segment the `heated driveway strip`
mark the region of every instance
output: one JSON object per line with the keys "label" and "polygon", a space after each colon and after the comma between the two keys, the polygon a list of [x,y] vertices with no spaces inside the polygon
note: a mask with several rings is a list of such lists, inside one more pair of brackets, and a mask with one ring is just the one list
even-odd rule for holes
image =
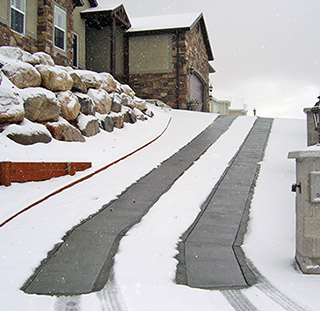
{"label": "heated driveway strip", "polygon": [[54,249],[50,251],[47,258],[43,260],[41,264],[27,281],[22,288],[26,293],[52,295],[76,295],[101,290],[108,280],[113,264],[113,259],[118,249],[120,239],[131,227],[138,223],[153,205],[194,162],[229,128],[235,117],[227,116],[219,116],[212,124],[192,141],[171,157],[127,189],[117,199],[104,206],[100,211],[69,231],[63,238],[63,243],[59,243]]}
{"label": "heated driveway strip", "polygon": [[219,289],[230,289],[243,288],[255,283],[255,277],[248,267],[241,247],[245,233],[251,199],[259,169],[259,163],[263,158],[264,152],[272,125],[272,119],[258,118],[246,139],[204,204],[196,220],[184,234],[178,247],[179,251],[177,258],[179,262],[176,277],[176,282],[198,288]]}

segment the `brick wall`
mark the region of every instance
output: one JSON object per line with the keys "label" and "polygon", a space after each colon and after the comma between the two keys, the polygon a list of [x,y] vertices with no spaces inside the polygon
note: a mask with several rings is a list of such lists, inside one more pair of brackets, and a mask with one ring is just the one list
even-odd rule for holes
{"label": "brick wall", "polygon": [[[171,72],[167,73],[131,74],[129,77],[129,83],[139,97],[146,98],[158,99],[175,108],[187,109],[187,104],[190,100],[190,74],[189,69],[191,66],[195,68],[201,73],[207,84],[209,84],[209,71],[208,58],[200,26],[195,25],[192,30],[179,34],[179,49],[177,47],[177,35],[173,35],[172,54],[173,68]],[[179,86],[177,84],[177,66],[179,66]],[[178,102],[177,101],[177,87],[179,87],[179,93]]]}

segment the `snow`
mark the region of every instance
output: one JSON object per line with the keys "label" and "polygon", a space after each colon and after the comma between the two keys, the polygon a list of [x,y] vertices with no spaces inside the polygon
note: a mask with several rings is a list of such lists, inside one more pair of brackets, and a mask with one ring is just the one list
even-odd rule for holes
{"label": "snow", "polygon": [[83,13],[99,12],[104,11],[110,11],[115,9],[121,6],[123,4],[121,3],[115,4],[111,4],[110,1],[104,2],[103,0],[99,0],[98,2],[98,6],[94,7],[90,7],[80,12]]}
{"label": "snow", "polygon": [[19,125],[15,124],[11,124],[8,126],[6,128],[3,132],[2,135],[8,135],[9,133],[30,135],[28,136],[30,136],[35,133],[43,133],[51,137],[50,133],[47,129],[45,125],[34,123],[25,118],[24,118],[22,122]]}
{"label": "snow", "polygon": [[[0,269],[0,292],[1,310],[67,310],[72,303],[80,310],[115,310],[111,306],[115,294],[121,310],[135,311],[152,310],[233,310],[220,291],[194,289],[174,283],[176,245],[182,232],[187,228],[199,211],[199,207],[252,126],[255,117],[239,117],[226,133],[187,171],[180,178],[167,193],[163,195],[141,222],[131,229],[121,241],[114,268],[115,277],[101,292],[74,297],[51,297],[25,294],[19,289],[50,250],[70,228],[114,198],[127,187],[178,150],[205,128],[217,117],[213,114],[163,109],[149,105],[155,116],[147,121],[138,121],[135,125],[126,124],[123,129],[108,133],[103,131],[95,136],[86,139],[86,143],[69,143],[52,140],[49,144],[38,144],[31,146],[20,146],[0,134],[0,159],[14,161],[92,161],[93,167],[87,171],[42,182],[15,184],[9,187],[0,187],[1,206],[0,211],[0,222],[51,192],[106,165],[146,143],[161,133],[172,116],[168,130],[154,143],[106,170],[34,207],[1,228]],[[268,280],[286,295],[313,310],[319,310],[319,276],[301,274],[294,266],[294,216],[295,195],[290,192],[290,185],[295,179],[294,160],[287,159],[289,151],[306,149],[305,120],[275,119],[253,198],[248,231],[243,248],[248,257]],[[241,291],[259,310],[282,310],[258,285]],[[176,195],[183,190],[184,196]],[[218,165],[207,165],[214,162]]]}
{"label": "snow", "polygon": [[132,27],[127,31],[130,32],[146,31],[153,30],[177,29],[184,28],[189,28],[193,25],[195,21],[199,19],[203,15],[200,13],[190,13],[186,14],[179,14],[165,15],[153,16],[141,17],[131,18],[130,20]]}

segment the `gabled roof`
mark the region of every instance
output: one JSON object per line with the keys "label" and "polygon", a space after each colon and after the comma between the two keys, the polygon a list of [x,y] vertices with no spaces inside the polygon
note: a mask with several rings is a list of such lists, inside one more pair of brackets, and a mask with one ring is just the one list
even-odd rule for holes
{"label": "gabled roof", "polygon": [[201,28],[203,37],[207,52],[208,58],[210,60],[214,60],[213,54],[209,40],[204,18],[202,13],[190,13],[188,14],[164,15],[157,16],[141,17],[135,18],[131,18],[131,22],[132,26],[128,31],[129,35],[157,34],[162,33],[170,33],[179,31],[182,32],[191,30],[199,21]]}
{"label": "gabled roof", "polygon": [[[121,4],[116,4],[112,5],[112,4],[99,2],[97,6],[92,6],[82,11],[80,14],[82,18],[86,19],[89,24],[93,24],[102,26],[108,24],[114,18],[123,25],[124,25],[126,29],[130,28],[131,26],[128,16],[123,5]],[[90,3],[91,4],[92,0]]]}

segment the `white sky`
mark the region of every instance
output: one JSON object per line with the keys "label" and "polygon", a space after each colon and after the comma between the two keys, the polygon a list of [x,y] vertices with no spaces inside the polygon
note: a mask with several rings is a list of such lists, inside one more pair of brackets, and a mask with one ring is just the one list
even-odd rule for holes
{"label": "white sky", "polygon": [[215,59],[213,65],[217,71],[212,77],[216,97],[220,98],[229,97],[235,98],[242,97],[248,106],[249,115],[255,107],[259,116],[295,117],[304,118],[303,108],[314,105],[320,92],[320,42],[319,38],[320,20],[320,4],[319,0],[231,0],[163,0],[159,1],[147,0],[124,0],[123,2],[129,17],[169,14],[197,12],[203,12],[206,22]]}

